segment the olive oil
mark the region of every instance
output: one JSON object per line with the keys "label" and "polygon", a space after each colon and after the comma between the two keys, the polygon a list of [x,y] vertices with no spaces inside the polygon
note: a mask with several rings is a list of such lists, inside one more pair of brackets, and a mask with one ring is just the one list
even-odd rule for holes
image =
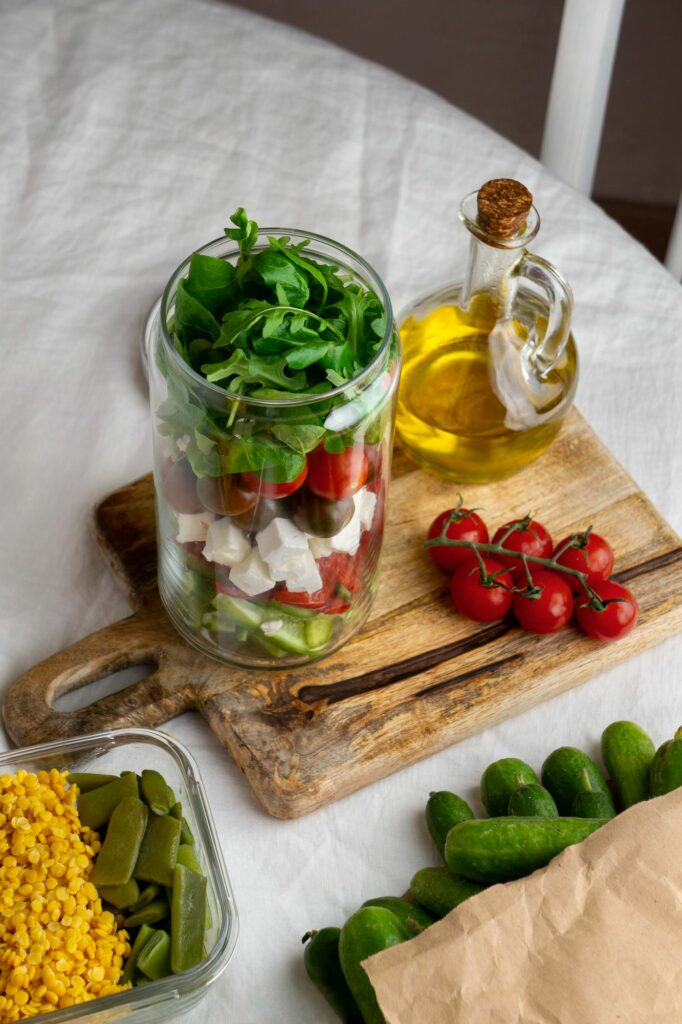
{"label": "olive oil", "polygon": [[554,440],[572,404],[577,382],[577,351],[570,329],[573,293],[554,267],[525,248],[539,231],[540,219],[529,192],[521,183],[508,179],[493,179],[462,200],[459,216],[470,234],[469,255],[461,281],[417,302],[405,316],[401,329],[403,368],[397,411],[397,434],[404,448],[427,470],[463,483],[483,483],[512,476],[542,454]]}
{"label": "olive oil", "polygon": [[[416,309],[401,325],[403,367],[397,414],[397,431],[403,447],[425,468],[460,482],[481,483],[511,476],[543,453],[557,435],[574,396],[578,356],[571,336],[560,361],[542,380],[526,372],[524,348],[529,331],[518,319],[500,324],[493,299],[484,292],[472,298],[467,311],[450,302],[440,305],[420,317]],[[546,318],[536,315],[540,331],[546,326]]]}

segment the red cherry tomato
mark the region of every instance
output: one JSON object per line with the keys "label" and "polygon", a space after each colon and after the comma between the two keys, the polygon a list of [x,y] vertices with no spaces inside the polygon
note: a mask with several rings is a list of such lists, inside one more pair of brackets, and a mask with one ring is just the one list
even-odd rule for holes
{"label": "red cherry tomato", "polygon": [[304,592],[293,592],[288,590],[285,585],[280,585],[275,590],[273,597],[274,600],[280,603],[304,608],[319,610],[324,609],[328,599],[327,588],[323,587],[319,590],[311,594]]}
{"label": "red cherry tomato", "polygon": [[534,568],[531,571],[534,584],[541,592],[537,598],[526,597],[522,592],[515,594],[513,600],[514,613],[519,623],[525,631],[541,634],[553,633],[567,625],[571,618],[574,604],[571,589],[562,577],[556,573]]}
{"label": "red cherry tomato", "polygon": [[[488,530],[484,522],[476,512],[461,508],[458,512],[456,517],[447,529],[446,537],[451,540],[487,543],[489,539]],[[472,551],[467,548],[458,548],[442,545],[428,548],[429,553],[434,562],[441,568],[449,572],[454,572],[456,568],[464,562],[472,559]],[[439,514],[429,527],[428,534],[429,540],[438,537],[441,533],[445,522],[454,510],[450,509]]]}
{"label": "red cherry tomato", "polygon": [[[553,547],[551,536],[544,526],[535,520],[531,520],[525,528],[515,529],[507,538],[502,546],[508,550],[541,558],[551,558]],[[523,566],[520,559],[495,554],[496,559],[509,570],[514,580],[518,581],[524,578]],[[521,527],[525,524],[525,520],[507,523],[498,529],[493,536],[493,544],[499,544],[507,531],[514,525]]]}
{"label": "red cherry tomato", "polygon": [[[603,537],[591,532],[583,545],[569,547],[557,557],[556,552],[572,539],[571,537],[564,538],[555,548],[554,557],[560,564],[568,568],[587,573],[587,583],[591,585],[608,579],[612,571],[614,562],[614,553],[609,543]],[[577,577],[566,575],[563,577],[575,593],[583,593],[583,589]],[[582,536],[578,534],[572,537],[579,542],[583,541]]]}
{"label": "red cherry tomato", "polygon": [[[470,556],[469,560],[460,565],[453,574],[451,584],[451,595],[454,606],[461,614],[477,622],[490,622],[503,618],[510,610],[512,603],[512,595],[506,587],[511,588],[513,580],[508,572],[502,572],[490,585],[482,582],[478,561]],[[486,573],[490,575],[504,569],[500,563],[492,559],[484,558]]]}
{"label": "red cherry tomato", "polygon": [[328,500],[336,500],[348,497],[359,491],[367,479],[369,464],[363,446],[352,446],[337,454],[327,452],[322,445],[308,455],[308,473],[307,486],[317,495]]}
{"label": "red cherry tomato", "polygon": [[255,492],[258,497],[271,498],[283,498],[295,492],[303,485],[308,475],[308,463],[294,480],[286,482],[279,482],[269,481],[256,474],[247,471],[241,474],[243,484],[247,491]]}
{"label": "red cherry tomato", "polygon": [[630,590],[614,581],[602,581],[594,584],[593,589],[601,600],[608,603],[603,611],[598,611],[592,608],[586,595],[576,600],[576,616],[579,627],[590,637],[607,642],[615,641],[627,635],[637,623],[639,612],[638,602]]}
{"label": "red cherry tomato", "polygon": [[275,600],[285,604],[323,611],[328,614],[337,614],[347,611],[350,606],[350,596],[362,589],[358,566],[355,558],[345,553],[334,553],[318,560],[317,564],[323,584],[319,590],[313,593],[291,591],[283,584],[278,585],[273,596]]}

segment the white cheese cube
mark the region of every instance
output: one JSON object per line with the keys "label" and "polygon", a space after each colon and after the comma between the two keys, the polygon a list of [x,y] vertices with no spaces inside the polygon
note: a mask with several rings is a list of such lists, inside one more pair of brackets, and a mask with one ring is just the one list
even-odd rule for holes
{"label": "white cheese cube", "polygon": [[305,592],[311,594],[322,588],[322,579],[312,552],[308,551],[286,574],[284,579],[287,589],[293,592]]}
{"label": "white cheese cube", "polygon": [[209,527],[216,517],[213,513],[206,511],[192,514],[177,513],[178,529],[177,539],[179,543],[184,543],[201,542],[205,541]]}
{"label": "white cheese cube", "polygon": [[326,557],[332,553],[333,549],[331,545],[331,538],[322,538],[314,536],[310,536],[309,541],[310,550],[314,557],[318,559]]}
{"label": "white cheese cube", "polygon": [[291,560],[295,559],[309,550],[307,535],[300,530],[288,519],[277,517],[271,521],[267,527],[256,536],[256,544],[263,559],[272,567],[282,567]]}
{"label": "white cheese cube", "polygon": [[244,534],[227,516],[216,520],[210,524],[205,538],[206,542],[202,554],[206,560],[225,566],[230,567],[244,560],[251,551],[251,544]]}
{"label": "white cheese cube", "polygon": [[356,512],[359,517],[361,527],[363,531],[370,529],[373,521],[377,500],[376,494],[366,488],[363,488],[354,495],[354,501]]}
{"label": "white cheese cube", "polygon": [[356,511],[348,524],[338,533],[329,539],[332,551],[346,553],[350,555],[354,555],[359,547],[361,531],[360,517]]}
{"label": "white cheese cube", "polygon": [[266,564],[261,557],[258,551],[254,547],[246,558],[231,569],[228,580],[249,596],[255,596],[271,589],[274,585],[274,581],[269,572]]}
{"label": "white cheese cube", "polygon": [[284,624],[284,619],[273,619],[262,622],[259,628],[266,636],[270,636],[278,632]]}

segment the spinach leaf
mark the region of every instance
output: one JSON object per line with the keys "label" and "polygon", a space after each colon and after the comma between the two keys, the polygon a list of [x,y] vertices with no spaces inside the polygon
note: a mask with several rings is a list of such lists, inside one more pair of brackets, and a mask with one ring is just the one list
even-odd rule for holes
{"label": "spinach leaf", "polygon": [[225,260],[203,254],[195,253],[191,256],[189,273],[185,282],[185,291],[218,320],[228,305],[236,299],[238,292],[235,270],[233,266]]}
{"label": "spinach leaf", "polygon": [[211,312],[187,291],[187,282],[183,278],[178,285],[175,301],[175,319],[176,329],[182,341],[189,342],[197,337],[209,337],[214,340],[218,338],[221,332],[220,326]]}
{"label": "spinach leaf", "polygon": [[265,283],[275,291],[280,305],[303,308],[308,300],[310,295],[306,277],[287,257],[284,253],[264,250],[254,258],[253,265],[258,274],[262,277]]}
{"label": "spinach leaf", "polygon": [[242,437],[235,437],[230,446],[225,463],[227,473],[257,472],[269,481],[277,483],[289,482],[299,476],[305,467],[305,455],[264,435]]}
{"label": "spinach leaf", "polygon": [[273,435],[284,444],[296,451],[306,453],[316,448],[327,432],[324,427],[306,424],[288,424],[278,423],[273,425],[272,430]]}

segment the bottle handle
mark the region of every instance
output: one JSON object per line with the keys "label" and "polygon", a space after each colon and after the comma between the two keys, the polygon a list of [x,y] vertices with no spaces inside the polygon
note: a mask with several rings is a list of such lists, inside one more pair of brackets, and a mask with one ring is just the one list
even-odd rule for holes
{"label": "bottle handle", "polygon": [[556,366],[562,358],[569,337],[573,308],[573,295],[570,287],[553,265],[541,257],[526,251],[512,268],[510,276],[515,279],[522,279],[527,281],[544,295],[547,302],[547,323],[544,333],[538,330],[537,323],[530,327],[527,340],[524,347],[527,358],[540,377],[546,377]]}

